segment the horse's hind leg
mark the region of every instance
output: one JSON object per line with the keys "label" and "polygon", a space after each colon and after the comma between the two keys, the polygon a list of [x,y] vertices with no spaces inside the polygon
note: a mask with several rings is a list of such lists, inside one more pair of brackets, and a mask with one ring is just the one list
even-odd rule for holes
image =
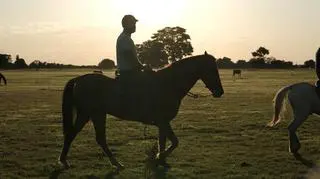
{"label": "horse's hind leg", "polygon": [[105,132],[106,124],[106,115],[104,114],[100,115],[97,115],[92,118],[93,123],[95,128],[96,136],[96,140],[99,145],[100,145],[104,152],[108,157],[110,161],[113,166],[117,167],[117,169],[123,169],[124,167],[121,163],[117,161],[115,157],[114,157],[107,144],[106,137],[106,130]]}
{"label": "horse's hind leg", "polygon": [[66,168],[69,168],[70,166],[66,159],[67,159],[67,155],[70,148],[72,142],[75,138],[77,134],[81,131],[85,124],[88,122],[89,118],[87,115],[80,114],[78,111],[76,119],[75,124],[72,129],[72,130],[67,133],[64,138],[64,143],[63,148],[61,154],[59,158],[59,162]]}
{"label": "horse's hind leg", "polygon": [[299,111],[294,109],[294,119],[290,124],[288,127],[289,135],[289,152],[294,153],[292,154],[297,154],[298,150],[300,149],[301,145],[297,136],[296,133],[297,128],[307,119],[308,115],[309,115],[307,111],[305,111],[299,110]]}

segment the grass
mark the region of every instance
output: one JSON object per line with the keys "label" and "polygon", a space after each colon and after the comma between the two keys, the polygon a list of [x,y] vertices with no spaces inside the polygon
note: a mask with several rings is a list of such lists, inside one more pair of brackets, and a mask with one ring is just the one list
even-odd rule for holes
{"label": "grass", "polygon": [[[149,126],[146,131],[146,139],[144,135],[144,124],[119,120],[111,116],[107,120],[107,132],[108,142],[112,150],[127,169],[115,174],[106,157],[103,157],[102,152],[96,143],[92,124],[88,123],[74,141],[69,154],[69,160],[73,167],[68,170],[60,170],[57,160],[61,150],[63,139],[61,119],[61,96],[64,83],[73,77],[90,72],[85,70],[63,70],[57,71],[41,70],[39,71],[3,71],[8,81],[8,86],[0,86],[0,178],[145,178],[166,178],[170,179],[183,178],[295,178],[316,177],[314,166],[310,168],[310,163],[319,164],[320,154],[320,124],[316,116],[312,116],[297,130],[302,146],[300,150],[303,158],[297,161],[288,151],[287,126],[290,122],[289,115],[275,128],[264,127],[271,119],[273,113],[272,100],[277,90],[286,85],[303,81],[312,82],[316,80],[315,72],[310,70],[244,70],[242,79],[232,80],[232,70],[220,70],[225,93],[223,97],[219,99],[208,97],[194,99],[189,97],[185,97],[177,117],[171,123],[180,141],[179,147],[167,158],[172,167],[168,172],[162,168],[154,168],[150,159],[150,151],[156,141],[157,131],[155,127]],[[209,94],[200,80],[192,90],[196,93]],[[114,72],[105,72],[107,76],[112,76]]]}

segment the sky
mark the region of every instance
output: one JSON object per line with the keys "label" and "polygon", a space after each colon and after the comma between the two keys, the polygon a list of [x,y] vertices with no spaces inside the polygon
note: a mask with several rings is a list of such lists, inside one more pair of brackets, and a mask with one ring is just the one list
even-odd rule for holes
{"label": "sky", "polygon": [[302,64],[305,60],[314,59],[316,50],[320,47],[320,0],[315,0],[0,0],[0,54],[11,54],[14,59],[17,54],[28,63],[37,60],[59,63],[81,65],[96,65],[105,57],[116,61],[116,39],[122,30],[121,19],[126,14],[133,14],[138,20],[136,33],[132,34],[132,38],[136,44],[149,40],[154,33],[163,28],[179,26],[185,28],[190,36],[192,45],[194,49],[193,55],[203,54],[205,50],[217,58],[228,57],[235,61],[242,59],[247,60],[251,58],[251,53],[262,46],[270,50],[270,56],[283,60],[291,61],[295,64]]}

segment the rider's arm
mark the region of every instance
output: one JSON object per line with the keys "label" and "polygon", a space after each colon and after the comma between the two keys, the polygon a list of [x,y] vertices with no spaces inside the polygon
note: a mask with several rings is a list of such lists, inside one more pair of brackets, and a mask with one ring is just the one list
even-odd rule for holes
{"label": "rider's arm", "polygon": [[138,67],[136,68],[141,69],[143,66],[137,57],[136,46],[135,48],[134,42],[130,39],[124,39],[128,41],[124,43],[125,45],[123,51],[124,58],[129,61],[129,63],[133,66]]}
{"label": "rider's arm", "polygon": [[137,56],[137,54],[136,47],[133,41],[131,39],[131,46],[132,44],[131,50],[133,62],[135,66],[139,69],[142,69],[143,67],[142,63],[140,61]]}
{"label": "rider's arm", "polygon": [[135,51],[131,49],[128,49],[123,52],[125,59],[129,61],[129,63],[138,68],[141,68],[142,66],[141,62],[138,60],[137,55]]}

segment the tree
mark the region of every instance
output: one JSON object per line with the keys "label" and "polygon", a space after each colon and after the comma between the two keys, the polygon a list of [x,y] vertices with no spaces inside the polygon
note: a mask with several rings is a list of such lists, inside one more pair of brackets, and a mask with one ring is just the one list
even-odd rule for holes
{"label": "tree", "polygon": [[47,62],[42,62],[38,60],[35,60],[29,64],[29,67],[32,68],[37,68],[35,69],[39,70],[39,68],[45,68],[47,66]]}
{"label": "tree", "polygon": [[252,54],[253,58],[249,60],[249,63],[253,66],[251,67],[257,68],[261,68],[265,67],[266,62],[265,57],[265,56],[269,54],[269,50],[264,47],[259,47],[256,51],[252,52]]}
{"label": "tree", "polygon": [[269,64],[275,63],[273,62],[278,60],[274,57],[267,57],[266,59],[265,57],[265,61],[268,65]]}
{"label": "tree", "polygon": [[163,44],[159,42],[149,40],[147,41],[142,43],[142,44],[136,44],[138,57],[141,63],[149,65],[154,68],[162,67],[163,66],[167,64],[168,64],[168,56],[166,52],[164,50],[164,44]]}
{"label": "tree", "polygon": [[264,68],[265,66],[265,60],[262,58],[253,58],[249,60],[249,62],[251,65],[251,67],[256,68]]}
{"label": "tree", "polygon": [[311,59],[304,62],[304,67],[309,68],[315,68],[315,61]]}
{"label": "tree", "polygon": [[294,65],[293,64],[292,62],[287,62],[283,60],[278,60],[276,59],[270,62],[270,67],[273,68],[290,68]]}
{"label": "tree", "polygon": [[109,59],[103,59],[98,65],[99,68],[104,69],[111,69],[115,68],[115,64],[113,60]]}
{"label": "tree", "polygon": [[244,60],[239,60],[237,61],[235,66],[238,68],[247,68],[248,67],[248,63]]}
{"label": "tree", "polygon": [[255,58],[265,58],[266,55],[269,55],[269,50],[264,47],[259,47],[256,51],[252,52],[252,56]]}
{"label": "tree", "polygon": [[41,63],[39,60],[35,60],[29,64],[29,67],[32,68],[37,68],[37,70],[40,66],[40,62]]}
{"label": "tree", "polygon": [[217,66],[220,68],[233,68],[234,66],[234,64],[231,59],[227,57],[222,57],[224,58],[219,58],[217,61]]}
{"label": "tree", "polygon": [[24,68],[28,67],[28,66],[23,58],[19,58],[19,55],[16,55],[16,61],[14,62],[15,68]]}
{"label": "tree", "polygon": [[152,40],[162,44],[164,45],[164,51],[166,52],[169,61],[174,62],[181,59],[185,56],[192,55],[193,49],[193,48],[190,41],[191,40],[190,36],[186,33],[186,29],[176,26],[178,27],[166,27],[163,29],[157,31],[151,38]]}
{"label": "tree", "polygon": [[5,54],[0,54],[0,68],[9,68],[7,67],[11,66],[11,55]]}

